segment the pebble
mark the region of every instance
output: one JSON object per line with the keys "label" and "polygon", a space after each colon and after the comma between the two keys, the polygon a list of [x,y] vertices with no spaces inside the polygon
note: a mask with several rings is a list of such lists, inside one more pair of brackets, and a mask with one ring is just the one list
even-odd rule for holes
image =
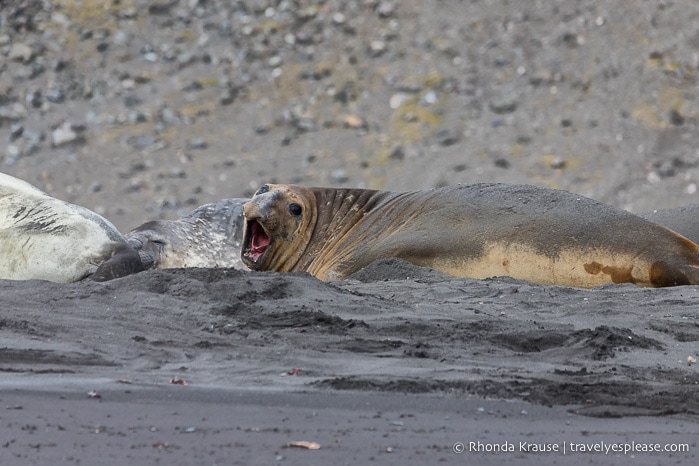
{"label": "pebble", "polygon": [[374,58],[381,56],[386,50],[387,46],[385,41],[380,40],[372,40],[369,45],[369,55]]}
{"label": "pebble", "polygon": [[10,130],[10,134],[9,141],[11,142],[16,140],[22,136],[24,132],[24,126],[16,123],[11,125]]}
{"label": "pebble", "polygon": [[347,115],[342,118],[342,122],[345,127],[354,129],[361,128],[366,126],[366,124],[362,118],[358,116],[354,115]]}
{"label": "pebble", "polygon": [[337,169],[332,172],[331,177],[332,182],[338,184],[344,183],[348,181],[349,179],[344,169]]}
{"label": "pebble", "polygon": [[399,108],[402,105],[411,99],[411,95],[404,93],[396,93],[390,97],[389,102],[389,107],[394,110]]}
{"label": "pebble", "polygon": [[46,99],[53,103],[63,103],[65,99],[65,94],[63,90],[59,89],[55,88],[57,89],[49,89],[46,94]]}
{"label": "pebble", "polygon": [[443,146],[449,146],[454,144],[458,142],[461,138],[460,131],[452,128],[442,128],[437,132],[437,136],[439,144]]}
{"label": "pebble", "polygon": [[400,146],[395,146],[390,152],[389,157],[392,159],[399,160],[403,160],[405,157],[405,151],[403,147],[403,146],[398,145]]}
{"label": "pebble", "polygon": [[208,143],[204,140],[200,138],[196,138],[189,141],[188,146],[189,149],[194,150],[202,150],[207,148],[208,147]]}
{"label": "pebble", "polygon": [[12,122],[21,120],[27,117],[28,113],[27,109],[23,105],[16,102],[8,106],[4,106],[0,107],[0,123],[4,120]]}
{"label": "pebble", "polygon": [[393,16],[395,9],[395,4],[392,2],[384,1],[379,4],[376,10],[380,18],[387,18]]}
{"label": "pebble", "polygon": [[52,143],[53,147],[60,147],[69,144],[74,143],[85,142],[84,138],[80,133],[80,127],[70,123],[71,122],[65,122],[52,131]]}
{"label": "pebble", "polygon": [[346,20],[346,18],[344,14],[340,12],[338,12],[333,14],[332,19],[333,23],[336,25],[341,25],[345,24]]}
{"label": "pebble", "polygon": [[160,115],[163,123],[170,126],[180,123],[180,119],[176,112],[169,108],[167,106],[161,110]]}
{"label": "pebble", "polygon": [[9,144],[6,148],[6,158],[5,163],[9,165],[13,163],[22,155],[22,151],[18,146],[13,144]]}
{"label": "pebble", "polygon": [[504,96],[490,101],[489,107],[494,113],[499,114],[503,114],[510,113],[514,112],[517,108],[517,101],[513,98],[508,96]]}
{"label": "pebble", "polygon": [[158,143],[160,141],[152,136],[144,135],[142,136],[136,136],[128,138],[126,142],[130,146],[135,149],[140,150],[148,148]]}
{"label": "pebble", "polygon": [[437,95],[435,91],[430,90],[425,93],[421,98],[421,103],[429,105],[435,104],[438,100],[438,99]]}
{"label": "pebble", "polygon": [[219,95],[219,103],[222,105],[229,105],[233,103],[237,97],[239,93],[239,89],[235,88],[230,88],[230,87],[221,91]]}
{"label": "pebble", "polygon": [[33,51],[30,47],[25,44],[21,43],[14,43],[10,48],[8,55],[8,59],[12,61],[20,61],[24,63],[29,63],[32,59],[34,55]]}

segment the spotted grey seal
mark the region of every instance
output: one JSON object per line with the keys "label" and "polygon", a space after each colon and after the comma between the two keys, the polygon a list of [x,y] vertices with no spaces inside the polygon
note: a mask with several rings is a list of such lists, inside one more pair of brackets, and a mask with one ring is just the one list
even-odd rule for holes
{"label": "spotted grey seal", "polygon": [[127,233],[126,237],[129,245],[138,251],[145,267],[158,269],[198,267],[212,268],[217,267],[230,267],[245,270],[240,254],[244,218],[242,214],[242,206],[248,199],[231,198],[222,200],[201,206],[176,220],[161,220],[148,222]]}
{"label": "spotted grey seal", "polygon": [[592,287],[610,282],[619,283],[628,282],[643,286],[666,286],[699,284],[699,246],[672,231],[633,214],[573,193],[526,185],[480,184],[439,188],[425,191],[403,192],[325,188],[270,184],[263,186],[243,208],[246,219],[242,251],[243,262],[252,270],[306,271],[322,280],[341,279],[379,259],[395,257],[453,275],[477,278],[509,276],[539,283],[584,287]]}

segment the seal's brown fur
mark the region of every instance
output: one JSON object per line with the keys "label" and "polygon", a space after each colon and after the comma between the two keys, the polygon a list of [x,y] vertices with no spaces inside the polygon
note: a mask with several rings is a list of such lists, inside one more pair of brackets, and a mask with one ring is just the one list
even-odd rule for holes
{"label": "seal's brown fur", "polygon": [[[341,279],[379,259],[395,257],[453,275],[477,278],[505,275],[540,283],[587,287],[610,283],[630,282],[643,286],[664,286],[699,284],[699,246],[676,233],[625,211],[568,192],[524,185],[478,184],[403,193],[357,189],[316,188],[291,185],[267,185],[245,205],[246,231],[243,246],[243,260],[252,270],[307,271],[322,280]],[[251,241],[262,245],[251,249]]]}

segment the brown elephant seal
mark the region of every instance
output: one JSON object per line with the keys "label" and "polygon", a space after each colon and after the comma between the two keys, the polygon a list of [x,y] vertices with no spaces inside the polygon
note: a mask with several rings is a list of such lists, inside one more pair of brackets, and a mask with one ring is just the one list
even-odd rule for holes
{"label": "brown elephant seal", "polygon": [[57,282],[74,282],[89,277],[97,281],[104,281],[144,270],[138,254],[129,246],[125,239],[109,221],[88,209],[53,198],[26,182],[0,172],[0,278],[15,280],[39,279]]}
{"label": "brown elephant seal", "polygon": [[322,280],[341,279],[379,259],[394,257],[456,276],[479,278],[508,276],[540,283],[592,288],[605,283],[629,282],[644,286],[665,286],[699,284],[699,246],[674,232],[630,213],[569,192],[524,185],[477,184],[410,192],[397,192],[309,187],[290,185],[264,185],[244,207],[246,221],[242,252],[243,262],[253,270],[306,271]]}
{"label": "brown elephant seal", "polygon": [[206,268],[227,267],[246,269],[240,254],[243,232],[244,219],[241,206],[248,200],[232,198],[219,201],[201,206],[176,220],[163,220],[148,222],[129,232],[126,236],[129,245],[138,251],[145,267],[158,269],[175,268],[202,267]]}
{"label": "brown elephant seal", "polygon": [[684,236],[699,245],[699,204],[690,204],[674,208],[657,210],[639,213],[639,216],[655,223],[666,227]]}

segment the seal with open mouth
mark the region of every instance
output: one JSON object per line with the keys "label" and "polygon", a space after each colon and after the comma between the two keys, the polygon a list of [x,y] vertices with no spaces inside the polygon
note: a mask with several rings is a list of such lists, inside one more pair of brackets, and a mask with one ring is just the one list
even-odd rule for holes
{"label": "seal with open mouth", "polygon": [[681,235],[633,214],[569,192],[525,185],[481,184],[448,187],[423,191],[403,192],[327,188],[267,184],[242,208],[246,219],[241,259],[250,269],[274,271],[306,271],[322,280],[342,279],[379,259],[395,257],[456,276],[479,278],[508,276],[538,283],[585,287],[627,282],[654,287],[699,284],[699,246]]}

